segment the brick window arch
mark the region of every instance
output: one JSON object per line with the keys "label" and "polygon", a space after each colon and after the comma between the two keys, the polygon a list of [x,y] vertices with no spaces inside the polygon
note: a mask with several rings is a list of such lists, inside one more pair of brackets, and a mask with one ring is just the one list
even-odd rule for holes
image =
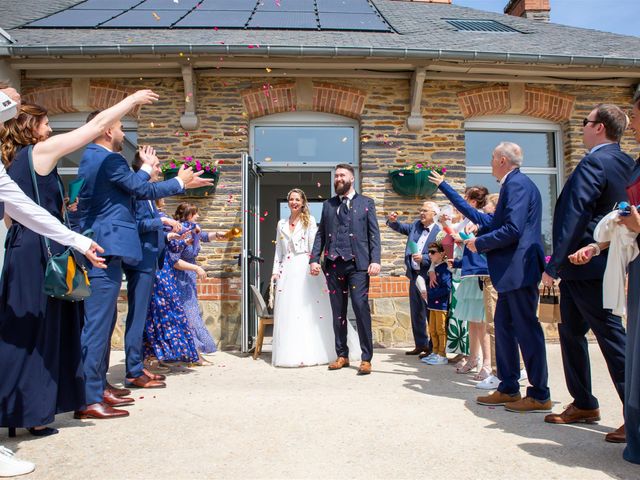
{"label": "brick window arch", "polygon": [[509,114],[524,115],[549,120],[557,123],[569,120],[575,103],[575,97],[552,90],[525,85],[518,103],[514,102],[508,85],[491,85],[468,90],[458,93],[458,100],[462,113],[465,118],[502,114]]}

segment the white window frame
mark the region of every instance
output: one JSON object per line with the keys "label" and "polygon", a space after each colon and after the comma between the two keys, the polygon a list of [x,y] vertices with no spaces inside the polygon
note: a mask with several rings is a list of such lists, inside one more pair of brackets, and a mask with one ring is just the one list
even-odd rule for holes
{"label": "white window frame", "polygon": [[[562,128],[558,124],[545,120],[527,116],[509,115],[495,115],[475,118],[465,121],[464,125],[465,135],[467,131],[503,131],[526,132],[550,132],[554,133],[555,145],[554,145],[556,167],[531,167],[527,166],[526,151],[523,165],[520,170],[524,173],[556,175],[557,190],[558,195],[564,184],[564,163],[562,135]],[[465,173],[491,173],[491,167],[487,158],[487,166],[466,166]]]}
{"label": "white window frame", "polygon": [[[80,127],[86,123],[86,118],[90,112],[75,112],[73,113],[61,114],[53,116],[49,118],[49,124],[54,133],[58,130],[72,130]],[[121,120],[124,131],[138,129],[138,122],[126,117]],[[59,167],[58,172],[60,176],[77,175],[78,173],[78,167]]]}
{"label": "white window frame", "polygon": [[[257,158],[255,154],[255,137],[257,128],[278,126],[293,127],[346,127],[353,128],[354,133],[353,152],[353,160],[350,164],[354,169],[355,185],[357,190],[360,184],[359,163],[360,125],[357,120],[342,116],[323,112],[285,112],[261,117],[250,122],[249,129],[249,150],[253,159]],[[267,163],[263,162],[255,163],[264,171],[296,171],[309,170],[331,173],[331,183],[333,186],[335,171],[335,165],[343,161],[300,164],[294,164],[287,162],[272,161]]]}

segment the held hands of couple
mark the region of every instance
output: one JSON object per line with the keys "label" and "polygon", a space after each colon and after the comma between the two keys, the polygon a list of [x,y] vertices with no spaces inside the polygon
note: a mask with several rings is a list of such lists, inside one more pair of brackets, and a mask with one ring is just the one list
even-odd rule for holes
{"label": "held hands of couple", "polygon": [[[368,268],[368,274],[371,276],[375,276],[379,274],[381,269],[381,265],[376,263],[371,263]],[[310,263],[310,274],[314,276],[320,275],[321,268],[319,263]]]}

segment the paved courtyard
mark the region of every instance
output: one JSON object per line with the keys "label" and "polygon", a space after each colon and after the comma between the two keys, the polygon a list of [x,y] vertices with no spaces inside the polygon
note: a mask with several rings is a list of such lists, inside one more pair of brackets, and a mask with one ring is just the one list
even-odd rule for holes
{"label": "paved courtyard", "polygon": [[[452,366],[429,367],[395,349],[376,350],[373,375],[357,378],[354,367],[333,373],[322,367],[275,369],[269,365],[269,352],[257,361],[243,355],[220,352],[212,356],[213,366],[185,369],[169,376],[167,390],[135,391],[136,403],[129,418],[104,421],[77,421],[69,414],[58,416],[59,435],[37,440],[22,430],[9,442],[4,433],[0,440],[24,458],[37,462],[37,470],[28,479],[186,479],[259,478],[274,479],[317,478],[340,479],[434,478],[448,480],[518,478],[555,479],[640,479],[640,467],[622,461],[622,446],[604,443],[604,434],[622,424],[622,411],[596,344],[591,346],[594,389],[601,402],[602,420],[599,425],[557,426],[544,424],[542,414],[516,414],[477,405],[474,400],[478,392],[469,376],[457,375]],[[551,390],[557,411],[571,400],[564,385],[559,345],[548,346]],[[123,352],[112,352],[111,382],[119,382],[123,373]]]}

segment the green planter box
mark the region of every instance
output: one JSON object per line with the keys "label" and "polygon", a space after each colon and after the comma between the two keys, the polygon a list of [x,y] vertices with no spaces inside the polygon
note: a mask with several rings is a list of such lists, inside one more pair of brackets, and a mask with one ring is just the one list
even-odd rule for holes
{"label": "green planter box", "polygon": [[[201,176],[203,178],[207,178],[214,179],[213,185],[209,187],[203,187],[191,189],[187,189],[185,194],[183,196],[194,198],[200,198],[209,196],[214,194],[219,180],[220,173],[216,170],[215,172],[209,172],[205,171]],[[179,169],[174,167],[173,169],[169,169],[163,172],[165,180],[173,178],[177,176]]]}
{"label": "green planter box", "polygon": [[421,197],[432,197],[439,188],[428,180],[431,170],[414,171],[412,170],[401,169],[389,172],[392,185],[394,191],[402,196]]}

